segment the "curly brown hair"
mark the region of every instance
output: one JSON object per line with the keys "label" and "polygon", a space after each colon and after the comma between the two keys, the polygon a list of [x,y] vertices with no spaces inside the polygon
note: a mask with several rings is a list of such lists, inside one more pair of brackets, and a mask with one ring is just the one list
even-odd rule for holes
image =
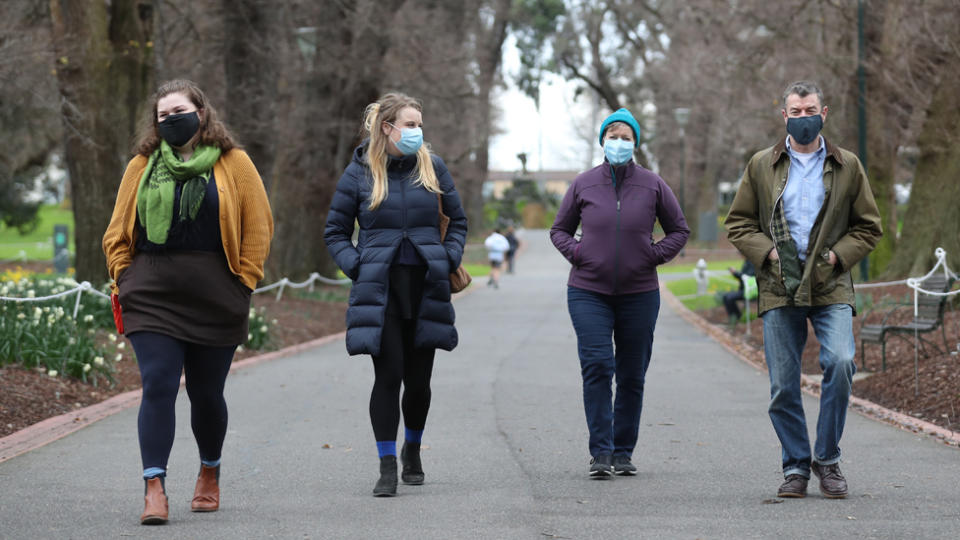
{"label": "curly brown hair", "polygon": [[176,79],[163,83],[152,96],[148,117],[144,118],[138,139],[134,147],[134,153],[149,157],[159,146],[161,141],[158,130],[157,111],[158,100],[170,94],[182,93],[200,110],[204,110],[199,127],[199,144],[219,147],[223,153],[240,146],[222,121],[220,121],[217,112],[209,102],[202,90],[192,81],[185,79]]}

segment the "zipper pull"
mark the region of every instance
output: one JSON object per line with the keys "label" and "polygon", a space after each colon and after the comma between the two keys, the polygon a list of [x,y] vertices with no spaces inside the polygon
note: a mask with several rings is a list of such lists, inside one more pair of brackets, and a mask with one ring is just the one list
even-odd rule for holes
{"label": "zipper pull", "polygon": [[617,201],[617,210],[619,213],[620,209],[620,205],[621,205],[619,198]]}

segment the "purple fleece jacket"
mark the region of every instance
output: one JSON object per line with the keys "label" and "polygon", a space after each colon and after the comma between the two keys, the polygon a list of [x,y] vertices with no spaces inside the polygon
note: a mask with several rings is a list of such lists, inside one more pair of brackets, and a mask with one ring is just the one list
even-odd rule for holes
{"label": "purple fleece jacket", "polygon": [[[617,182],[613,182],[610,163],[604,163],[579,175],[567,191],[550,232],[552,242],[572,265],[567,285],[607,295],[647,292],[658,288],[656,266],[664,263],[676,256],[685,244],[690,232],[677,200],[668,185],[658,175],[631,162],[614,168]],[[655,243],[651,236],[657,219],[667,236]],[[583,231],[579,242],[573,237],[579,225]]]}

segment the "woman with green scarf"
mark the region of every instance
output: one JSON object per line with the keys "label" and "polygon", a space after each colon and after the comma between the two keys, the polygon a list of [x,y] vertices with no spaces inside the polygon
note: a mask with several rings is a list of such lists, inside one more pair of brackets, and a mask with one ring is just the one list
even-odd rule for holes
{"label": "woman with green scarf", "polygon": [[206,512],[218,510],[221,451],[227,428],[227,408],[222,391],[236,348],[247,339],[250,295],[261,277],[273,232],[272,215],[261,178],[247,154],[239,148],[202,91],[191,81],[176,80],[163,84],[155,94],[146,127],[122,179],[111,221],[103,239],[104,253],[122,313],[118,328],[133,345],[141,373],[143,395],[137,422],[145,485],[145,509],[140,519],[143,524],[163,524],[169,519],[165,487],[167,463],[174,439],[175,405],[182,370],[191,404],[191,422],[201,461],[191,511]]}

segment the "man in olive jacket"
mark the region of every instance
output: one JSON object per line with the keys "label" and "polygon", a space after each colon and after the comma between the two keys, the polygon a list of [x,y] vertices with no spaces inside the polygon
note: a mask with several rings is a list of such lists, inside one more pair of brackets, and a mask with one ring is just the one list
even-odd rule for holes
{"label": "man in olive jacket", "polygon": [[[811,471],[820,478],[820,490],[826,498],[846,498],[848,485],[839,468],[841,439],[855,368],[855,344],[852,329],[855,301],[850,269],[874,248],[882,235],[879,213],[862,165],[853,153],[834,146],[819,134],[827,114],[821,90],[812,82],[800,81],[789,85],[784,93],[782,114],[788,135],[777,144],[754,155],[747,166],[725,222],[729,240],[756,266],[759,295],[759,309],[763,322],[765,355],[771,383],[769,414],[782,447],[784,481],[777,494],[781,497],[805,497]],[[801,399],[801,356],[806,340],[808,318],[820,344],[820,364],[823,376],[815,445],[812,454]]]}

